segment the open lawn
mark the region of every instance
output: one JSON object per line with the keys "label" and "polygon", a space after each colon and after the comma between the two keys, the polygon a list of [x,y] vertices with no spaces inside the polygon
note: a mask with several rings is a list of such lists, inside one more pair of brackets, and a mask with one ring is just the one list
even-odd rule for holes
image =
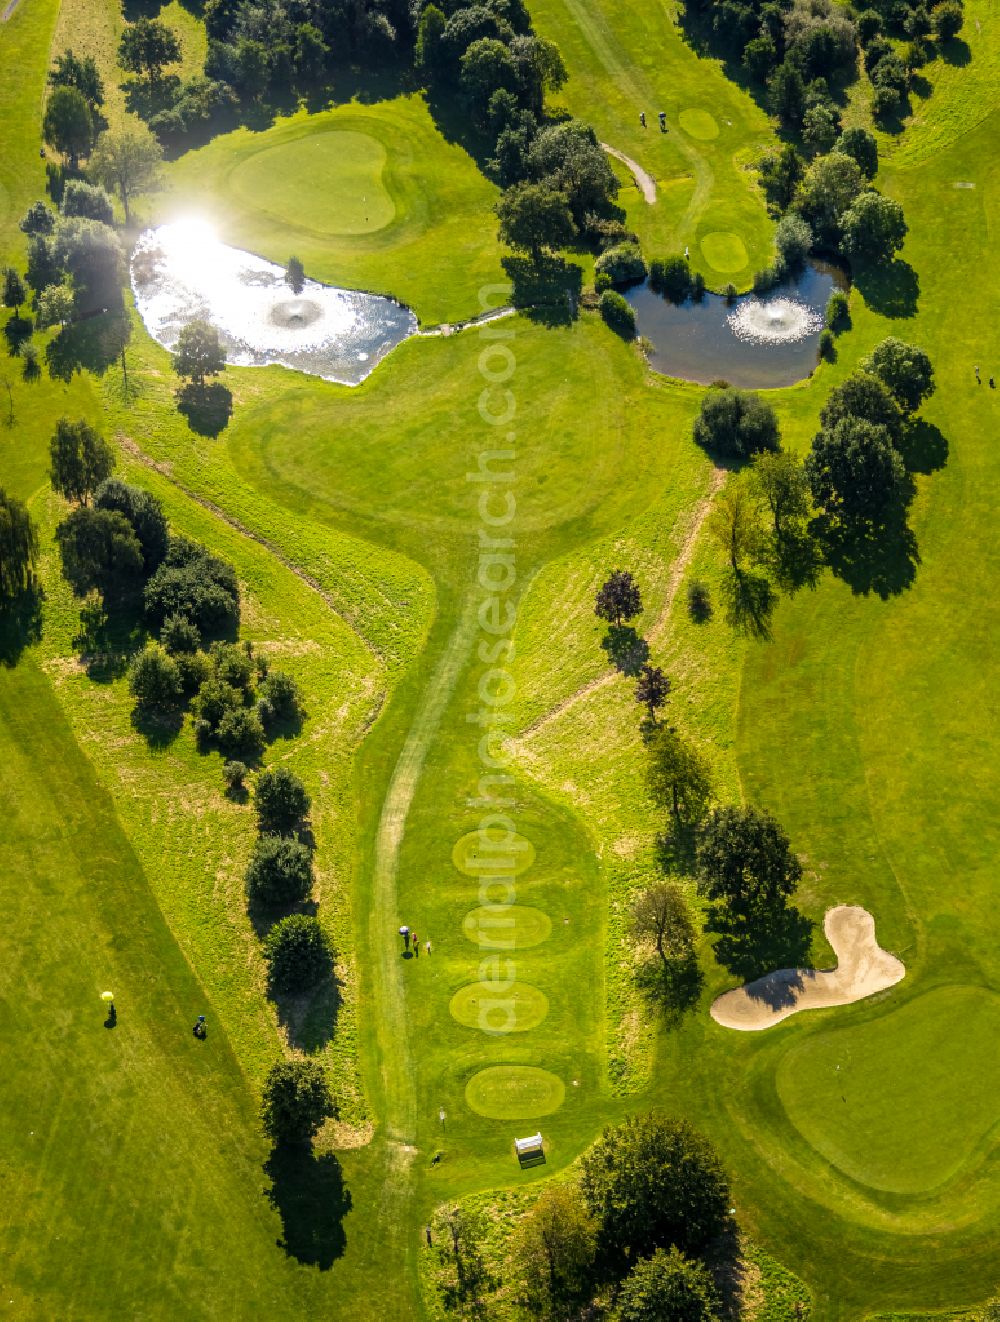
{"label": "open lawn", "polygon": [[[852,329],[808,383],[772,394],[787,445],[804,451],[825,395],[883,335],[895,331],[931,352],[939,384],[911,446],[913,540],[781,602],[769,641],[749,641],[726,625],[719,560],[701,528],[722,477],[689,439],[701,388],[658,378],[591,313],[556,328],[519,316],[453,336],[409,339],[354,391],[276,368],[228,370],[234,418],[217,439],[193,434],[174,408],[168,358],[137,325],[122,371],[13,385],[16,426],[0,430],[0,481],[31,501],[45,544],[42,636],[20,653],[5,630],[0,686],[0,883],[6,912],[0,1018],[1,1259],[13,1317],[420,1317],[422,1232],[440,1201],[506,1187],[529,1191],[570,1165],[606,1122],[647,1104],[689,1116],[719,1145],[777,1322],[789,1322],[806,1284],[817,1322],[958,1307],[982,1300],[1000,1279],[1000,1186],[992,1050],[997,986],[994,515],[998,397],[971,374],[995,375],[997,279],[988,262],[1000,183],[1000,112],[983,101],[993,34],[985,0],[968,0],[969,83],[939,73],[955,130],[903,144],[879,183],[903,202],[911,232],[900,264],[852,293]],[[157,750],[133,728],[124,677],[88,678],[72,655],[75,608],[56,572],[50,534],[62,508],[47,488],[47,438],[61,413],[91,417],[116,443],[122,473],[160,495],[174,524],[235,564],[245,600],[245,634],[301,680],[308,714],[301,734],[267,753],[300,771],[313,798],[319,910],[337,945],[341,1003],[277,1009],[265,998],[258,938],[243,909],[240,880],[253,832],[250,809],[223,796],[218,757],[198,754],[189,728]],[[667,715],[706,751],[720,799],[744,797],[775,810],[808,863],[798,903],[816,923],[831,903],[863,903],[908,973],[899,987],[861,1004],[797,1017],[762,1034],[733,1034],[708,1019],[710,998],[734,982],[702,947],[698,1006],[665,1025],[643,997],[626,928],[629,897],[656,875],[657,819],[643,791],[639,710],[591,610],[600,575],[621,564],[634,570],[645,602],[635,629],[674,682]],[[228,134],[169,166],[169,193],[146,201],[151,218],[198,208],[227,240],[282,262],[294,250],[314,277],[395,294],[429,324],[480,312],[479,288],[500,278],[491,187],[416,98],[394,96]],[[769,257],[771,224],[744,168],[771,135],[762,112],[682,43],[668,7],[535,0],[538,29],[559,42],[572,75],[560,99],[658,177],[658,202],[627,201],[651,257],[688,245],[710,283],[744,283]],[[23,259],[17,218],[42,187],[36,124],[56,4],[27,0],[0,33],[4,138],[0,222],[4,254]],[[342,1108],[309,1161],[268,1164],[255,1113],[266,1066],[291,1045],[325,1062]],[[485,818],[484,755],[505,740],[513,756],[501,793],[516,834]],[[511,646],[481,608],[490,583],[516,607]],[[715,614],[700,625],[684,609],[691,574],[710,584]],[[511,1140],[542,1128],[547,1162],[519,1171]],[[108,50],[116,17],[101,8],[91,38]],[[98,994],[115,990],[119,1023],[103,1028]],[[831,960],[817,927],[811,956],[820,968]],[[399,924],[416,929],[420,952],[404,951]],[[190,1035],[195,1014],[209,1015],[208,1041]],[[489,523],[509,492],[509,522]]]}

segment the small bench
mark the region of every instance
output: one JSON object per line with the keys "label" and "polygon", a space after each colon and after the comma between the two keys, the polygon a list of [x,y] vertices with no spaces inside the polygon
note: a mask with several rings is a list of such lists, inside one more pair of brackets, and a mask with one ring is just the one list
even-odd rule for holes
{"label": "small bench", "polygon": [[531,1136],[514,1140],[516,1153],[519,1161],[523,1164],[533,1161],[544,1160],[543,1142],[541,1132]]}

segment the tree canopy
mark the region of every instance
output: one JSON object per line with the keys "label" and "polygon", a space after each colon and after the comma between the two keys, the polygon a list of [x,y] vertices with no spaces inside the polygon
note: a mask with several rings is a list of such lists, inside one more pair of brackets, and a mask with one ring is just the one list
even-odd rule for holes
{"label": "tree canopy", "polygon": [[290,833],[308,814],[311,806],[309,797],[300,778],[285,767],[266,768],[258,778],[255,793],[255,803],[261,831],[279,834]]}
{"label": "tree canopy", "polygon": [[60,552],[63,573],[76,595],[83,596],[92,588],[97,588],[108,602],[119,599],[132,592],[141,582],[143,567],[142,549],[134,530],[124,515],[116,511],[99,510],[79,505],[62,521],[55,532]]}
{"label": "tree canopy", "polygon": [[782,450],[771,452],[762,452],[755,456],[749,471],[752,487],[772,514],[774,536],[781,538],[788,525],[804,518],[809,513],[809,485],[801,462],[794,453]]}
{"label": "tree canopy", "polygon": [[730,459],[746,459],[758,451],[777,449],[779,444],[779,429],[776,415],[771,405],[754,393],[730,387],[709,389],[703,396],[699,415],[694,424],[694,440],[711,452]]}
{"label": "tree canopy", "polygon": [[582,1159],[581,1187],[585,1201],[600,1224],[600,1246],[611,1267],[619,1270],[658,1249],[675,1245],[685,1250],[698,1250],[718,1234],[726,1222],[729,1196],[727,1179],[713,1146],[685,1120],[672,1120],[652,1113],[630,1116],[621,1124],[607,1129]]}
{"label": "tree canopy", "polygon": [[676,731],[667,727],[659,727],[647,740],[647,787],[654,802],[671,812],[677,826],[696,823],[704,814],[712,789],[711,773],[704,757],[692,743]]}
{"label": "tree canopy", "polygon": [[598,1225],[584,1203],[578,1185],[571,1183],[548,1186],[518,1225],[514,1257],[518,1264],[522,1283],[520,1294],[534,1314],[544,1319],[561,1319],[584,1297],[591,1280],[597,1248]]}
{"label": "tree canopy", "polygon": [[808,168],[801,182],[796,198],[797,209],[805,216],[818,240],[831,246],[839,243],[841,235],[841,218],[864,187],[864,179],[861,169],[854,158],[838,151],[818,157]]}
{"label": "tree canopy", "polygon": [[802,868],[782,827],[770,814],[748,805],[718,807],[710,813],[702,828],[697,854],[697,881],[700,892],[735,916],[745,918],[779,905],[795,891],[802,874]]}
{"label": "tree canopy", "polygon": [[43,138],[46,143],[68,158],[71,168],[75,169],[79,158],[86,155],[93,144],[94,126],[92,113],[85,97],[75,86],[57,86],[51,94],[46,105],[42,127]]}
{"label": "tree canopy", "polygon": [[652,941],[662,961],[687,956],[694,947],[695,933],[688,906],[680,887],[675,882],[663,880],[654,883],[641,893],[632,904],[631,917],[631,929],[634,939]]}
{"label": "tree canopy", "polygon": [[129,687],[133,697],[142,708],[163,709],[175,706],[180,701],[182,690],[181,676],[177,663],[158,642],[150,642],[133,660],[129,669]]}
{"label": "tree canopy", "polygon": [[166,557],[169,539],[167,520],[159,500],[148,491],[113,477],[107,477],[96,491],[94,499],[95,508],[119,511],[126,517],[135,531],[142,548],[145,574],[149,576],[157,570]]}
{"label": "tree canopy", "polygon": [[659,1249],[650,1257],[639,1260],[622,1285],[618,1316],[621,1322],[718,1322],[720,1299],[711,1274],[703,1263],[685,1256],[672,1247],[669,1252]]}
{"label": "tree canopy", "polygon": [[122,203],[126,224],[130,222],[130,205],[137,193],[149,191],[156,186],[163,157],[162,148],[146,125],[132,116],[125,116],[120,125],[101,134],[90,159],[89,168],[91,175],[110,192],[116,192]]}
{"label": "tree canopy", "polygon": [[193,320],[182,327],[177,342],[173,358],[174,371],[181,377],[190,379],[195,386],[202,387],[207,376],[216,375],[224,370],[226,361],[225,351],[220,342],[217,329],[203,320]]}
{"label": "tree canopy", "polygon": [[277,1143],[292,1146],[308,1144],[325,1119],[335,1116],[336,1109],[323,1068],[318,1061],[294,1058],[277,1062],[270,1070],[264,1085],[261,1114],[264,1131]]}
{"label": "tree canopy", "polygon": [[553,188],[547,183],[521,182],[505,190],[495,208],[499,221],[499,235],[509,246],[529,251],[536,265],[540,262],[543,249],[558,249],[573,241],[576,229],[565,194]]}
{"label": "tree canopy", "polygon": [[38,553],[38,542],[36,528],[23,501],[0,488],[0,604],[8,602],[28,586]]}
{"label": "tree canopy", "polygon": [[914,413],[935,389],[933,369],[930,359],[924,351],[895,337],[886,337],[861,364],[862,369],[875,375],[884,383],[905,413]]}
{"label": "tree canopy", "polygon": [[203,547],[184,538],[172,536],[169,540],[166,556],[145,587],[145,605],[146,615],[154,627],[159,627],[168,616],[181,615],[192,621],[204,636],[236,629],[240,618],[240,600],[236,575],[232,566],[211,554]]}
{"label": "tree canopy", "polygon": [[900,495],[905,475],[903,463],[886,428],[849,415],[830,428],[821,430],[814,439],[805,466],[814,501],[830,515],[850,521],[880,522]]}
{"label": "tree canopy", "polygon": [[614,570],[598,591],[595,600],[595,615],[619,627],[623,620],[630,620],[642,612],[642,605],[640,591],[631,573],[625,570]]}
{"label": "tree canopy", "polygon": [[867,371],[856,371],[832,389],[820,414],[821,427],[829,429],[845,418],[860,418],[884,428],[894,444],[898,444],[903,431],[903,415],[891,392],[881,379]]}
{"label": "tree canopy", "polygon": [[138,75],[146,74],[151,82],[158,82],[161,78],[164,67],[177,62],[181,59],[181,49],[178,39],[171,29],[158,20],[141,16],[133,23],[127,24],[120,38],[118,53],[119,62],[122,68]]}
{"label": "tree canopy", "polygon": [[113,452],[102,436],[85,420],[72,421],[64,417],[57,422],[56,430],[50,442],[50,477],[53,488],[68,500],[86,503],[95,490],[109,477],[115,464]]}
{"label": "tree canopy", "polygon": [[269,969],[269,984],[273,990],[284,993],[299,993],[309,989],[331,974],[333,966],[332,945],[315,915],[293,914],[283,918],[271,928],[264,942],[263,953]]}
{"label": "tree canopy", "polygon": [[902,246],[908,229],[900,204],[875,191],[865,191],[860,194],[843,214],[841,220],[842,234],[841,249],[848,256],[870,263],[888,263]]}
{"label": "tree canopy", "polygon": [[251,901],[270,906],[277,906],[301,902],[308,897],[312,884],[312,856],[307,846],[296,840],[276,835],[264,834],[256,840],[245,878],[247,893]]}

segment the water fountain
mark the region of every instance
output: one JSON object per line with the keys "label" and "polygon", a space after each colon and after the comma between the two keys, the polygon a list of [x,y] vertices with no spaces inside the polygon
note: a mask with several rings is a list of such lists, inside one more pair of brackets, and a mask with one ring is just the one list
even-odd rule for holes
{"label": "water fountain", "polygon": [[741,341],[759,345],[795,343],[822,330],[823,318],[821,310],[794,298],[780,297],[764,300],[752,297],[740,301],[727,318],[728,325]]}
{"label": "water fountain", "polygon": [[359,384],[391,349],[418,329],[413,312],[388,298],[337,288],[307,279],[299,295],[289,290],[281,267],[262,258],[220,242],[209,227],[191,219],[144,231],[133,254],[131,272],[137,308],[150,334],[165,348],[173,348],[184,323],[200,318],[217,327],[231,363],[244,366],[280,364],[345,384]]}

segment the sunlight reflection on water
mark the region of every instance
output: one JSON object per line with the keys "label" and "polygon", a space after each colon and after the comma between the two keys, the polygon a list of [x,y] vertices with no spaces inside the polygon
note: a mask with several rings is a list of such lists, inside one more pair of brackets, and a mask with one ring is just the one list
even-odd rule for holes
{"label": "sunlight reflection on water", "polygon": [[299,296],[285,284],[283,267],[220,242],[208,224],[190,218],[143,232],[132,256],[132,285],[140,315],[153,338],[165,348],[173,348],[183,324],[201,318],[216,327],[227,348],[229,362],[243,366],[282,365],[345,384],[359,384],[392,348],[417,331],[417,321],[411,310],[385,297],[329,286],[307,279]]}

